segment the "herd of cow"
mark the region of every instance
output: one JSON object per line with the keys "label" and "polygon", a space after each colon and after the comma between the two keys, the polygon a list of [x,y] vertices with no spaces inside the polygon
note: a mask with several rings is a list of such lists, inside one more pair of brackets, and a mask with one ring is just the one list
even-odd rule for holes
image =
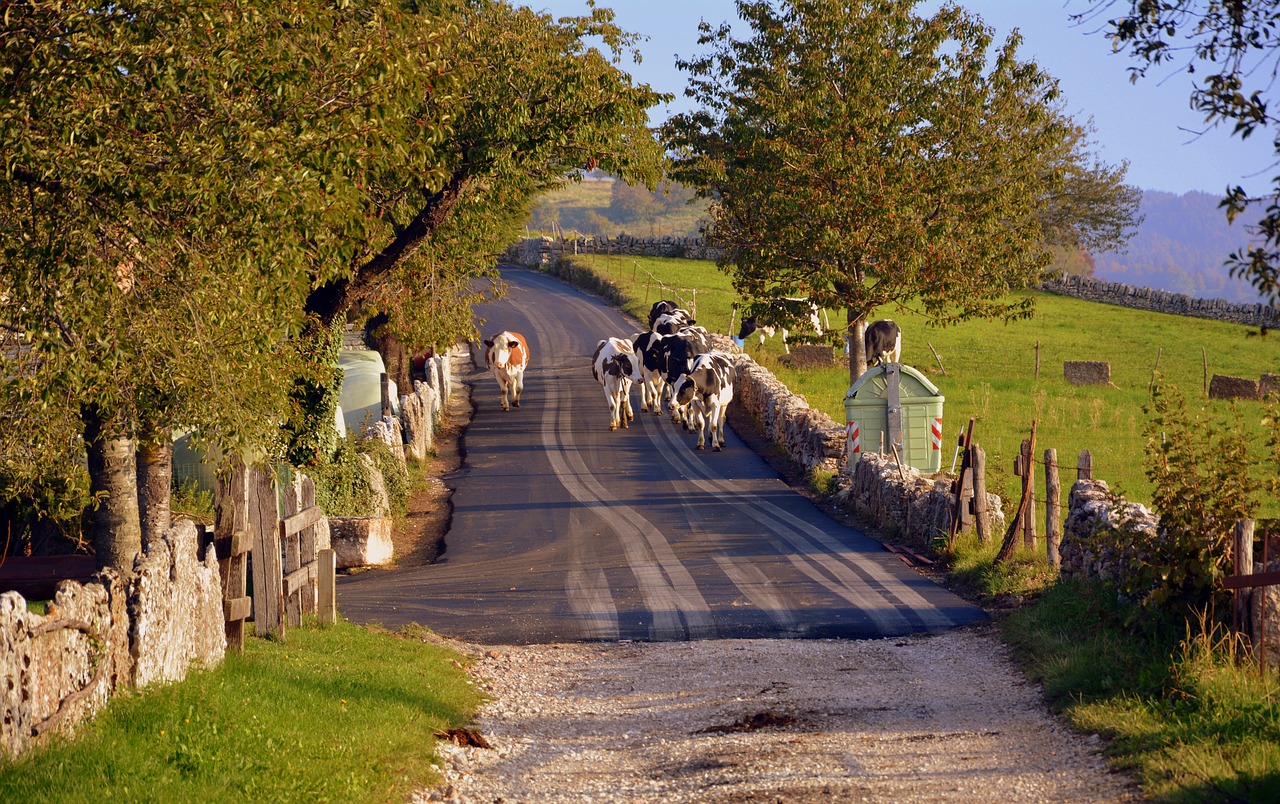
{"label": "herd of cow", "polygon": [[[628,427],[635,417],[630,398],[633,384],[641,388],[641,411],[660,415],[665,409],[685,430],[697,433],[696,449],[703,450],[708,439],[716,452],[724,446],[724,426],[728,408],[733,397],[736,369],[730,354],[712,348],[707,328],[698,325],[688,310],[679,307],[677,301],[660,300],[653,305],[648,315],[649,331],[635,334],[630,340],[614,336],[599,341],[592,357],[592,374],[603,390],[610,416],[610,431]],[[529,344],[519,332],[504,331],[484,341],[486,366],[491,370],[501,389],[502,410],[520,406],[524,371],[529,361]],[[901,333],[897,325],[886,318],[867,327],[865,342],[869,362],[897,362],[901,352]]]}

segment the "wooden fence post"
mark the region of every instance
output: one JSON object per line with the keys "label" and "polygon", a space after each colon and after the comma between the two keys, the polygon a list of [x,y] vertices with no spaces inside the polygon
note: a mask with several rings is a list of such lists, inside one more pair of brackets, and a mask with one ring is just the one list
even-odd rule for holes
{"label": "wooden fence post", "polygon": [[253,606],[256,634],[260,637],[273,637],[282,640],[285,636],[285,625],[283,615],[283,588],[281,566],[281,547],[279,539],[279,516],[275,476],[255,466],[250,472],[251,526],[253,537],[252,559],[254,582]]}
{"label": "wooden fence post", "polygon": [[[312,525],[303,529],[300,535],[300,561],[303,566],[311,564],[317,560],[316,539],[316,526]],[[303,592],[301,600],[301,611],[303,615],[314,613],[317,607],[317,580],[313,579],[308,583]],[[310,477],[303,476],[300,488],[301,496],[300,503],[303,509],[315,507],[315,483]]]}
{"label": "wooden fence post", "polygon": [[1050,566],[1056,568],[1060,566],[1060,555],[1059,551],[1062,531],[1060,508],[1061,496],[1061,488],[1056,449],[1049,448],[1044,452],[1046,492],[1045,501],[1047,556]]}
{"label": "wooden fence post", "polygon": [[985,475],[986,456],[984,451],[977,443],[971,445],[974,498],[973,496],[973,510],[978,538],[981,544],[987,544],[991,541],[990,522],[990,516],[987,506],[987,491]]}
{"label": "wooden fence post", "polygon": [[[281,528],[281,538],[283,550],[283,576],[296,572],[301,566],[300,541],[298,533],[289,533]],[[299,627],[301,623],[301,596],[293,594],[284,594],[284,610],[288,627]],[[286,519],[299,513],[299,491],[294,483],[282,491],[283,503],[282,517]]]}
{"label": "wooden fence post", "polygon": [[[1239,520],[1235,523],[1233,560],[1234,566],[1234,574],[1238,576],[1253,574],[1253,546],[1255,526],[1254,520]],[[1247,634],[1251,633],[1250,623],[1251,617],[1251,602],[1254,589],[1237,589],[1233,591],[1234,601],[1233,621],[1237,632],[1242,630]]]}
{"label": "wooden fence post", "polygon": [[1091,453],[1087,450],[1081,450],[1078,456],[1077,465],[1077,481],[1093,479],[1092,466],[1092,458]]}
{"label": "wooden fence post", "polygon": [[1015,471],[1022,476],[1022,489],[1020,502],[1017,510],[1005,534],[999,551],[995,560],[997,564],[1005,562],[1012,558],[1016,550],[1017,536],[1023,517],[1028,515],[1028,503],[1031,493],[1031,487],[1027,473],[1023,469],[1024,463],[1029,463],[1029,456],[1034,450],[1037,427],[1037,422],[1033,419],[1031,433],[1028,446],[1016,460]]}
{"label": "wooden fence post", "polygon": [[223,606],[227,648],[234,652],[242,652],[244,644],[244,624],[251,612],[252,601],[248,595],[247,580],[248,561],[252,543],[249,519],[249,497],[246,482],[247,469],[242,461],[236,460],[231,468],[229,477],[219,473],[216,482],[214,544],[218,560],[223,592]]}
{"label": "wooden fence post", "polygon": [[1023,513],[1022,522],[1024,547],[1035,551],[1037,544],[1036,513],[1036,504],[1034,490],[1034,442],[1030,439],[1024,439],[1022,445],[1023,465],[1026,473],[1024,478],[1026,503]]}
{"label": "wooden fence post", "polygon": [[333,625],[336,621],[336,552],[331,549],[324,549],[319,551],[317,556],[318,568],[318,617],[320,625]]}

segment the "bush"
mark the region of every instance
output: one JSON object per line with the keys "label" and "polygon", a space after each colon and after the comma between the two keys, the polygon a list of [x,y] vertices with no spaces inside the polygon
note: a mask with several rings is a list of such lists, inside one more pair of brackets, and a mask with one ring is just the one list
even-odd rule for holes
{"label": "bush", "polygon": [[1118,522],[1096,533],[1086,550],[1123,557],[1114,584],[1123,596],[1139,605],[1129,617],[1130,625],[1141,625],[1146,629],[1184,622],[1193,613],[1207,610],[1230,611],[1220,583],[1231,567],[1232,541],[1236,520],[1255,517],[1261,492],[1269,481],[1261,475],[1266,462],[1257,454],[1239,420],[1223,426],[1199,412],[1190,411],[1177,388],[1156,384],[1146,411],[1145,439],[1146,475],[1155,487],[1151,504],[1160,521],[1155,531],[1137,529]]}
{"label": "bush", "polygon": [[391,511],[395,515],[403,515],[407,509],[410,485],[407,467],[401,456],[397,456],[391,446],[380,440],[371,439],[357,442],[357,450],[372,459],[374,465],[381,473]]}
{"label": "bush", "polygon": [[409,485],[407,469],[394,453],[392,447],[375,439],[358,441],[341,439],[329,462],[310,465],[302,470],[314,479],[316,490],[316,503],[330,516],[361,517],[403,513],[407,508]]}
{"label": "bush", "polygon": [[316,490],[316,503],[330,516],[370,516],[378,514],[381,502],[369,463],[350,439],[341,439],[328,462],[317,462],[303,469],[314,479]]}

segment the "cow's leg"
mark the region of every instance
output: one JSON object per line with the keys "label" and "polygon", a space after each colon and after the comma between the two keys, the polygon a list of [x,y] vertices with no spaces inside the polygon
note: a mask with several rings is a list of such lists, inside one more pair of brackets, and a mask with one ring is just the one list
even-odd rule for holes
{"label": "cow's leg", "polygon": [[780,330],[784,354],[789,355],[788,334],[788,330],[784,328]]}
{"label": "cow's leg", "polygon": [[499,379],[499,383],[501,391],[501,410],[506,411],[510,410],[508,396],[508,382],[502,379]]}
{"label": "cow's leg", "polygon": [[713,427],[713,448],[716,452],[721,451],[724,445],[724,427],[727,414],[727,405],[717,401],[712,421]]}
{"label": "cow's leg", "polygon": [[707,420],[703,409],[703,405],[701,401],[695,399],[690,405],[690,411],[692,415],[693,425],[696,429],[697,435],[696,450],[705,450],[705,427]]}
{"label": "cow's leg", "polygon": [[610,431],[615,431],[618,427],[618,423],[617,400],[615,391],[610,387],[606,377],[603,387],[606,403],[609,410],[610,419],[610,423],[609,427]]}
{"label": "cow's leg", "polygon": [[512,379],[513,401],[514,407],[520,407],[520,398],[523,388],[523,370],[520,370]]}

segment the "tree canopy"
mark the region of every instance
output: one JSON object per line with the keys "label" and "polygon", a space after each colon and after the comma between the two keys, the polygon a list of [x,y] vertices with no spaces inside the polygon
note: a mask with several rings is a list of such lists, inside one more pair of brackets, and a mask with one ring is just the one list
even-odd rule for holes
{"label": "tree canopy", "polygon": [[[605,10],[558,20],[495,0],[300,2],[156,0],[71,6],[57,0],[28,0],[8,6],[0,40],[0,140],[5,160],[0,177],[0,320],[8,346],[0,351],[0,485],[4,499],[38,500],[54,465],[76,466],[76,451],[88,448],[92,491],[100,501],[100,559],[128,569],[138,534],[134,449],[176,427],[197,429],[207,443],[231,452],[248,445],[281,456],[279,427],[305,403],[297,389],[336,380],[325,361],[334,327],[380,313],[410,343],[446,345],[472,331],[471,278],[492,274],[493,260],[533,196],[575,168],[605,167],[639,181],[656,181],[662,155],[646,125],[645,110],[661,97],[618,70],[609,54],[633,42]],[[66,437],[68,421],[84,441]]]}
{"label": "tree canopy", "polygon": [[[1072,16],[1079,21],[1107,20],[1107,35],[1118,51],[1127,51],[1137,62],[1130,72],[1135,82],[1157,66],[1177,67],[1196,77],[1190,99],[1192,107],[1205,115],[1206,126],[1230,125],[1232,135],[1243,139],[1272,128],[1276,155],[1280,159],[1280,120],[1269,102],[1280,65],[1280,7],[1272,0],[1076,0],[1088,8]],[[1253,196],[1238,185],[1228,185],[1221,205],[1230,221],[1251,208],[1265,210],[1256,224],[1247,227],[1258,241],[1227,256],[1232,276],[1245,279],[1274,304],[1280,301],[1280,175],[1274,176],[1268,193]],[[1274,162],[1259,169],[1276,167]]]}
{"label": "tree canopy", "polygon": [[[713,201],[707,236],[723,247],[738,291],[758,306],[783,297],[807,297],[825,308],[846,308],[852,342],[851,376],[859,376],[866,365],[861,342],[867,315],[881,305],[912,306],[942,325],[975,315],[1013,319],[1030,314],[1030,300],[1012,294],[1037,278],[1050,260],[1049,243],[1111,242],[1127,228],[1138,198],[1120,183],[1125,169],[1102,166],[1087,153],[1087,130],[1059,111],[1057,83],[1034,64],[1019,60],[1017,33],[1000,45],[980,19],[954,5],[920,17],[916,2],[809,0],[738,0],[738,13],[751,29],[748,38],[736,39],[729,26],[703,26],[700,41],[710,52],[679,63],[690,76],[686,94],[701,104],[701,110],[675,116],[662,130],[675,163],[672,175]],[[1100,213],[1093,220],[1067,211],[1054,199],[1075,199]],[[1100,200],[1087,202],[1079,177],[1098,182]]]}

